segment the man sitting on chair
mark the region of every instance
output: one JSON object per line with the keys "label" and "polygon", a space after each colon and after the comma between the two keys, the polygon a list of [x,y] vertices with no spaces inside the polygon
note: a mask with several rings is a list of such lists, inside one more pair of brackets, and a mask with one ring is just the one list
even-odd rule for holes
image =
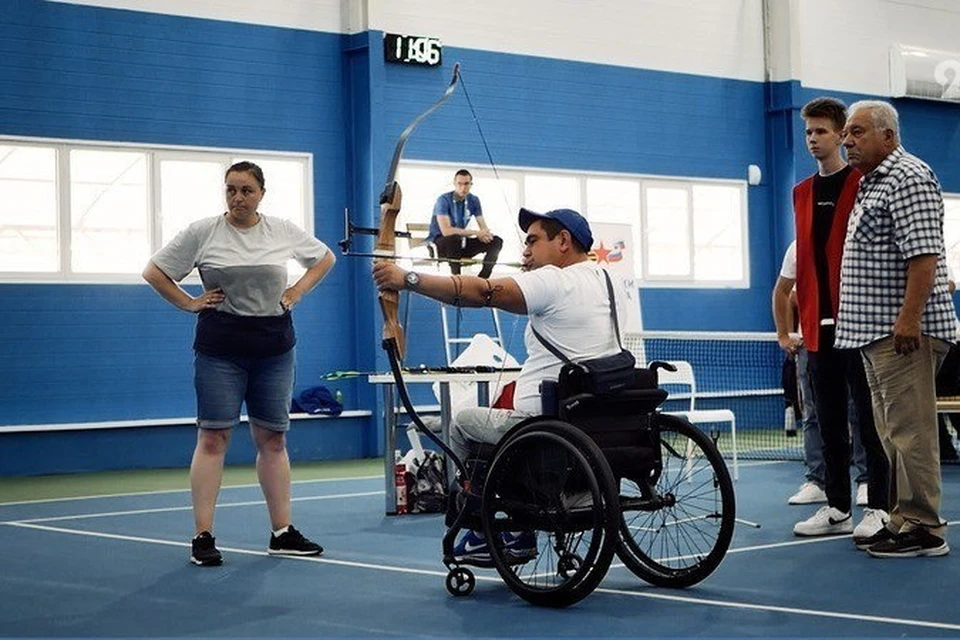
{"label": "man sitting on chair", "polygon": [[[374,264],[372,276],[381,290],[408,289],[448,304],[472,307],[489,306],[530,317],[525,334],[525,344],[528,355],[517,380],[513,407],[508,409],[465,408],[456,415],[450,434],[450,447],[459,458],[466,458],[470,441],[494,444],[512,427],[528,417],[542,414],[540,383],[545,380],[556,380],[563,363],[533,335],[532,328],[574,362],[617,354],[620,348],[611,317],[608,292],[603,270],[587,256],[594,241],[588,223],[579,213],[569,209],[558,209],[541,214],[520,208],[519,225],[526,234],[522,272],[508,277],[487,280],[479,277],[429,275],[406,271],[393,263],[381,262]],[[467,531],[455,547],[454,555],[460,559],[489,560],[489,550],[480,532]],[[518,555],[534,547],[532,536],[519,535],[505,541],[505,549]],[[628,299],[625,291],[618,290],[616,294],[618,321],[622,326],[626,321],[626,312],[622,302]]]}
{"label": "man sitting on chair", "polygon": [[[427,237],[437,248],[438,257],[451,260],[450,265],[451,273],[459,274],[461,270],[461,259],[474,257],[484,253],[483,266],[479,274],[480,278],[489,278],[503,244],[502,238],[492,234],[485,223],[479,198],[470,193],[472,185],[472,176],[468,170],[460,169],[454,176],[454,190],[443,194],[436,201]],[[479,229],[468,228],[471,218],[476,220]]]}

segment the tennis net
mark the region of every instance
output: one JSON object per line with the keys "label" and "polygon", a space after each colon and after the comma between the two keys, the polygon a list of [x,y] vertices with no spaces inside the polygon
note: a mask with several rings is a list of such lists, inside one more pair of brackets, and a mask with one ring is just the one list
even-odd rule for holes
{"label": "tennis net", "polygon": [[[785,403],[781,377],[784,355],[773,332],[713,332],[645,331],[626,335],[624,346],[633,353],[638,362],[648,363],[658,361],[689,363],[692,374],[691,384],[662,383],[671,394],[663,407],[664,411],[687,411],[692,407],[698,411],[730,410],[736,419],[736,450],[740,459],[803,460],[802,434],[798,430],[788,430],[784,427],[793,425],[785,421]],[[716,438],[721,451],[728,457],[733,451],[733,431],[728,421],[717,420],[697,424]],[[714,418],[719,414],[713,413],[701,417]]]}

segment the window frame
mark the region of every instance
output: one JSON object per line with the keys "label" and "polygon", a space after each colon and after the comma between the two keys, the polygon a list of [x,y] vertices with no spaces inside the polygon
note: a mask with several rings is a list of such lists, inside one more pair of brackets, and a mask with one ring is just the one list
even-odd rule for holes
{"label": "window frame", "polygon": [[[151,255],[161,248],[160,243],[162,238],[160,160],[218,160],[225,171],[235,157],[249,158],[256,163],[258,158],[301,162],[303,169],[303,193],[302,228],[309,234],[314,235],[315,217],[313,153],[300,152],[152,144],[147,145],[128,142],[62,139],[0,135],[0,144],[53,148],[55,155],[56,244],[58,248],[57,271],[0,271],[0,284],[24,283],[29,284],[144,284],[140,273],[80,273],[72,271],[72,228],[70,158],[71,150],[115,151],[138,152],[146,154],[146,166],[148,213],[146,231]],[[200,279],[193,273],[183,280],[181,284],[197,284]],[[144,257],[144,267],[150,255]]]}
{"label": "window frame", "polygon": [[[750,261],[748,191],[747,180],[737,179],[701,178],[613,172],[564,170],[539,167],[498,166],[493,173],[501,178],[516,181],[518,188],[518,199],[521,204],[525,202],[525,177],[529,175],[568,178],[573,177],[579,180],[580,201],[589,221],[588,179],[593,178],[637,182],[640,194],[640,203],[636,221],[624,221],[639,225],[642,246],[637,248],[638,262],[635,266],[637,286],[647,288],[745,289],[751,288]],[[740,194],[740,232],[742,270],[743,276],[738,280],[716,280],[696,279],[694,272],[695,231],[693,205],[693,191],[695,186],[728,186],[737,188]],[[690,273],[689,277],[665,276],[649,276],[647,266],[649,255],[645,231],[647,216],[645,194],[647,186],[665,185],[687,189],[689,201],[690,225],[688,230],[690,251]],[[469,163],[457,163],[404,159],[400,163],[401,170],[405,165],[412,168],[448,171],[451,179],[458,169],[465,168],[475,174],[492,170],[488,166]]]}
{"label": "window frame", "polygon": [[[946,243],[946,216],[944,216],[944,233],[945,255],[946,260],[953,274],[954,278],[960,278],[960,247],[952,253]],[[960,209],[960,192],[947,192],[943,191],[942,195],[944,202],[944,214],[946,214],[946,201],[949,200],[956,203]],[[957,239],[960,240],[960,220],[957,220],[955,227],[958,230]],[[956,260],[951,260],[951,254],[958,256]]]}

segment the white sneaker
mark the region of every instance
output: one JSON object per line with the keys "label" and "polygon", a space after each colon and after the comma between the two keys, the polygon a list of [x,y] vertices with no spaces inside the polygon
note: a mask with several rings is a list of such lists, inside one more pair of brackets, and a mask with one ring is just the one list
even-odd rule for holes
{"label": "white sneaker", "polygon": [[856,506],[868,506],[868,487],[867,483],[860,483],[857,485],[856,502]]}
{"label": "white sneaker", "polygon": [[853,529],[852,517],[850,513],[844,513],[830,506],[823,506],[809,519],[799,522],[794,527],[794,533],[798,536],[820,536],[850,534]]}
{"label": "white sneaker", "polygon": [[788,504],[794,505],[798,505],[820,503],[827,503],[827,497],[823,489],[813,482],[808,481],[803,484],[798,491],[788,499]]}
{"label": "white sneaker", "polygon": [[881,529],[884,529],[889,517],[886,511],[878,509],[865,508],[863,518],[853,531],[853,539],[855,544],[860,548],[863,543],[868,540],[874,538]]}

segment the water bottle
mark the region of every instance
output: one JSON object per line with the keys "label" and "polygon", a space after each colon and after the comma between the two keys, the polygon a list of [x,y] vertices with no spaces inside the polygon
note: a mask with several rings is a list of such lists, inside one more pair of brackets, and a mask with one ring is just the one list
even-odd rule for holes
{"label": "water bottle", "polygon": [[784,425],[784,429],[786,437],[796,437],[797,433],[795,412],[792,407],[788,406],[785,410]]}
{"label": "water bottle", "polygon": [[402,459],[401,452],[398,448],[395,452],[395,477],[396,499],[396,515],[402,515],[407,513],[407,498],[406,475],[406,466]]}

